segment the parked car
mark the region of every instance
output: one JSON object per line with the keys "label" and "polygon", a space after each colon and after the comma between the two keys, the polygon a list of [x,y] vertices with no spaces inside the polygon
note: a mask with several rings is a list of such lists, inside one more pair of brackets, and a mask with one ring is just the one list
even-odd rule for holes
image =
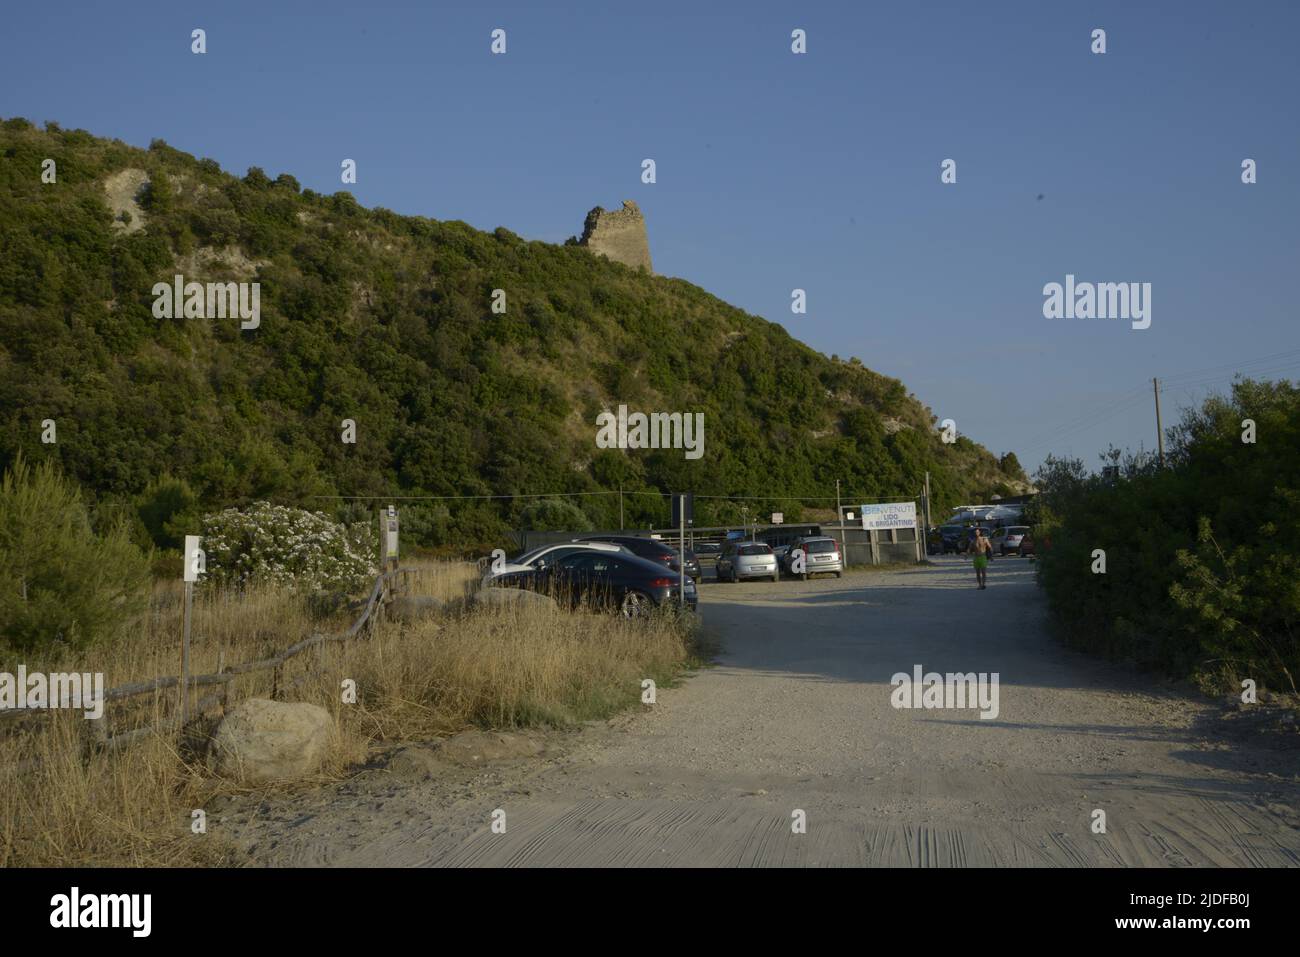
{"label": "parked car", "polygon": [[991,538],[993,548],[1001,555],[1006,555],[1013,552],[1019,554],[1019,549],[1024,536],[1029,530],[1028,526],[1018,525],[1009,525],[996,529]]}
{"label": "parked car", "polygon": [[[576,540],[580,542],[601,542],[619,545],[635,555],[666,565],[674,571],[679,570],[678,548],[666,540],[634,536],[609,535],[599,536],[584,536]],[[692,550],[688,548],[685,550],[686,566],[686,574],[693,579],[699,580],[701,573],[699,562]]]}
{"label": "parked car", "polygon": [[1036,555],[1032,529],[1027,529],[1022,536],[1018,546],[1018,553],[1022,556]]}
{"label": "parked car", "polygon": [[779,578],[777,559],[771,546],[763,542],[737,541],[727,543],[716,563],[716,573],[719,581],[737,582],[742,579],[759,578],[768,578],[775,583]]}
{"label": "parked car", "polygon": [[781,571],[789,576],[794,574],[793,565],[796,552],[801,550],[805,557],[805,570],[802,577],[806,580],[809,575],[833,572],[837,578],[842,576],[844,566],[839,544],[835,539],[828,536],[805,536],[793,542],[781,562]]}
{"label": "parked car", "polygon": [[959,552],[961,539],[965,530],[964,526],[957,524],[946,524],[938,527],[940,545],[938,551],[943,554]]}
{"label": "parked car", "polygon": [[[615,611],[627,618],[645,617],[659,607],[681,607],[681,580],[661,563],[625,552],[612,553],[602,550],[588,549],[571,553],[545,566],[505,573],[492,580],[489,587],[518,588],[550,596],[561,606],[569,609],[586,606]],[[698,606],[698,595],[695,582],[687,576],[685,583],[685,606],[693,612]]]}
{"label": "parked car", "polygon": [[692,550],[697,557],[715,557],[721,554],[723,550],[723,544],[715,542],[698,542],[694,545]]}
{"label": "parked car", "polygon": [[621,546],[602,542],[581,543],[577,542],[562,542],[538,547],[507,560],[499,569],[494,570],[489,561],[482,577],[482,583],[486,585],[493,579],[508,572],[524,571],[536,568],[542,568],[565,556],[579,551],[626,552]]}

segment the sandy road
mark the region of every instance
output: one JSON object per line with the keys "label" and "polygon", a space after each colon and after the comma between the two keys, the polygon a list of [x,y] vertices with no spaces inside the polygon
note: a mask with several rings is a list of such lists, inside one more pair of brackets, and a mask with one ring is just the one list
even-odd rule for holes
{"label": "sandy road", "polygon": [[[355,781],[339,792],[264,809],[244,840],[265,863],[422,866],[506,865],[723,866],[777,865],[1294,866],[1300,863],[1300,752],[1232,731],[1219,717],[1221,709],[1060,647],[1047,634],[1030,564],[1021,558],[994,562],[988,591],[976,591],[968,563],[944,558],[933,567],[796,582],[704,585],[702,612],[725,646],[718,665],[659,695],[658,703],[641,714],[570,735],[562,755],[450,781]],[[901,710],[890,706],[890,677],[919,665],[929,672],[998,672],[1000,714],[984,721],[975,710]],[[491,832],[491,813],[505,811],[506,833]],[[1106,834],[1092,833],[1093,811],[1106,813]],[[806,813],[807,833],[791,832],[796,809]]]}

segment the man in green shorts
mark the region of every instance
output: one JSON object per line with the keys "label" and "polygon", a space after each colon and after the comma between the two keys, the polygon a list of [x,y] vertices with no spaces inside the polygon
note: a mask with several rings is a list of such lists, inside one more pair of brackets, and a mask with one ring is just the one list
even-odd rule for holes
{"label": "man in green shorts", "polygon": [[971,549],[974,555],[974,566],[976,574],[978,589],[986,589],[986,583],[987,569],[992,552],[992,545],[990,540],[984,536],[984,532],[982,528],[977,527],[975,537],[971,544]]}

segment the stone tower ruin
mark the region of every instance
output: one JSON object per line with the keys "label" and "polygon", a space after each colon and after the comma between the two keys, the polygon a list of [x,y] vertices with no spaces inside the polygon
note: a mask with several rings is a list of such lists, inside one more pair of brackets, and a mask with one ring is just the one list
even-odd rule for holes
{"label": "stone tower ruin", "polygon": [[644,267],[649,274],[653,272],[644,217],[634,201],[625,199],[621,210],[608,211],[599,206],[591,210],[587,215],[579,244],[612,260],[623,263],[634,268]]}

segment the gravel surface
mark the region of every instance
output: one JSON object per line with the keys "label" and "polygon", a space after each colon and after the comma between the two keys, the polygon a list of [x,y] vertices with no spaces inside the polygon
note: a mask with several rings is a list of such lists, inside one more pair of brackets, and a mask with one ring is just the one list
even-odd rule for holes
{"label": "gravel surface", "polygon": [[[944,558],[925,568],[848,573],[843,579],[702,585],[701,613],[723,647],[717,665],[660,694],[644,711],[574,732],[471,737],[446,748],[407,747],[389,767],[374,767],[337,786],[224,808],[217,821],[262,863],[392,866],[534,865],[801,866],[1296,866],[1300,860],[1300,735],[1256,721],[1234,722],[1234,709],[1122,668],[1065,650],[1048,635],[1030,561],[1013,557],[993,562],[987,591],[976,590],[969,562]],[[990,721],[972,709],[901,709],[891,706],[893,674],[925,671],[999,674],[999,713]],[[492,831],[493,811],[504,811],[505,833]],[[1105,833],[1093,832],[1098,810],[1105,813]]]}

